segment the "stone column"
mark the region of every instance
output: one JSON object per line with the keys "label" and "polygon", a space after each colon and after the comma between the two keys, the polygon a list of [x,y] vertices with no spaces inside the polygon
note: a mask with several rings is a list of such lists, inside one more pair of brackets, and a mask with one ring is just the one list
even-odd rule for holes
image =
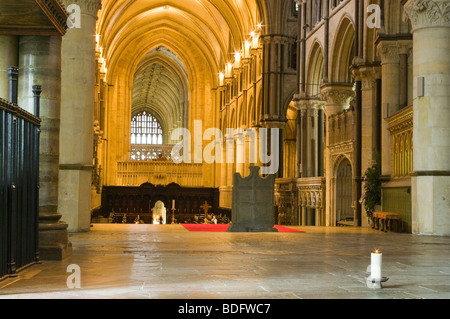
{"label": "stone column", "polygon": [[302,101],[297,95],[295,98],[295,106],[297,111],[296,126],[297,135],[296,138],[296,152],[297,156],[296,160],[297,168],[297,178],[301,178],[303,174],[303,167],[302,167],[304,162],[302,154],[303,154],[303,146],[304,144],[303,139],[304,135],[303,130],[304,115],[305,113],[302,107]]}
{"label": "stone column", "polygon": [[[412,231],[417,234],[450,235],[450,109],[450,61],[449,57],[450,47],[450,14],[450,0],[436,0],[432,1],[416,0],[410,0],[404,5],[405,15],[411,21],[413,37],[413,53],[414,99],[413,105],[414,117],[414,161],[412,179]],[[420,85],[423,79],[424,86],[423,94],[419,94],[421,90]]]}
{"label": "stone column", "polygon": [[307,128],[306,132],[307,138],[307,158],[306,177],[312,177],[316,176],[316,170],[315,170],[317,154],[316,153],[316,147],[317,143],[316,134],[318,112],[314,103],[310,103],[308,110],[307,108],[307,113],[306,117],[307,121]]}
{"label": "stone column", "polygon": [[388,128],[388,118],[400,109],[400,97],[399,93],[400,73],[400,64],[399,49],[396,42],[381,41],[378,47],[378,51],[381,57],[382,89],[382,114],[381,135],[382,157],[381,161],[382,173],[383,176],[390,176],[391,172],[391,137]]}
{"label": "stone column", "polygon": [[[326,120],[326,144],[328,148],[330,145],[330,117],[339,113],[348,108],[351,98],[355,96],[355,92],[353,90],[351,85],[335,84],[329,84],[322,86],[321,91],[322,100],[324,100],[325,104],[324,108],[327,119]],[[331,197],[334,194],[332,182],[335,173],[333,169],[333,163],[331,163],[331,155],[328,150],[326,153],[326,201],[325,205],[326,209],[326,226],[334,226],[335,219],[334,204],[333,205],[335,199]]]}
{"label": "stone column", "polygon": [[317,167],[318,171],[317,172],[317,176],[324,176],[324,146],[325,140],[324,142],[325,132],[325,113],[323,107],[323,105],[320,105],[318,109],[318,144],[317,146],[318,150]]}
{"label": "stone column", "polygon": [[102,3],[98,0],[66,0],[64,5],[75,4],[80,5],[81,13],[80,28],[68,29],[62,43],[62,97],[61,106],[60,159],[59,210],[65,220],[69,225],[69,232],[89,231],[90,227],[91,193],[91,182],[93,159],[93,135],[95,87],[96,57],[95,53],[96,39],[96,27],[97,13]]}
{"label": "stone column", "polygon": [[19,106],[34,114],[34,102],[33,85],[42,85],[42,91],[40,105],[41,128],[40,141],[40,175],[39,182],[40,186],[39,195],[39,250],[41,259],[50,259],[61,260],[71,253],[71,245],[68,240],[67,223],[61,222],[61,215],[58,211],[58,190],[59,178],[58,174],[59,160],[59,141],[61,94],[61,37],[22,36],[19,41],[19,91],[18,96]]}
{"label": "stone column", "polygon": [[0,98],[7,100],[9,100],[9,92],[8,67],[18,67],[18,36],[10,36],[0,35]]}
{"label": "stone column", "polygon": [[379,79],[381,75],[378,67],[367,67],[360,67],[359,71],[361,83],[361,129],[362,127],[361,136],[361,166],[362,171],[357,173],[362,175],[366,169],[371,166],[376,158],[377,144],[377,136],[381,129],[378,125],[377,118],[377,79]]}

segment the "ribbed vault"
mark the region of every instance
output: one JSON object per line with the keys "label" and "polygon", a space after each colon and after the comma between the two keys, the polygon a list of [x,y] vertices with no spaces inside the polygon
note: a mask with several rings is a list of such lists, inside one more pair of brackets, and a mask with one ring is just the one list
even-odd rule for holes
{"label": "ribbed vault", "polygon": [[188,82],[186,70],[181,60],[172,52],[164,47],[158,47],[144,56],[139,65],[135,73],[133,87],[131,116],[145,110],[154,115],[162,125],[165,143],[171,143],[170,137],[172,130],[178,127],[188,125]]}
{"label": "ribbed vault", "polygon": [[219,83],[219,73],[224,70],[225,64],[234,60],[234,51],[241,49],[243,45],[257,25],[265,22],[265,0],[103,0],[97,24],[98,44],[101,48],[108,86],[107,109],[108,116],[106,133],[108,140],[107,167],[110,184],[114,183],[116,163],[128,159],[130,154],[131,116],[142,110],[147,110],[158,119],[164,129],[165,143],[171,143],[170,132],[177,127],[186,127],[192,132],[194,120],[202,120],[204,129],[211,127],[220,127],[220,112],[215,107],[215,96],[213,90]]}

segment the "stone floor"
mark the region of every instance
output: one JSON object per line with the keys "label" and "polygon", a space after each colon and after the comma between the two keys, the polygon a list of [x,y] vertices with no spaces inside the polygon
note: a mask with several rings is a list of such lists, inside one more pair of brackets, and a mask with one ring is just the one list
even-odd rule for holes
{"label": "stone floor", "polygon": [[[15,278],[9,278],[0,282],[0,299],[145,299],[389,299],[450,299],[450,238],[381,232],[370,229],[347,227],[292,227],[305,232],[299,233],[227,233],[189,232],[179,225],[116,225],[94,224],[89,233],[70,234],[74,255],[62,261],[43,261],[24,270]],[[367,286],[366,281],[371,252],[378,247],[383,253],[382,275],[390,278],[381,289],[372,289]],[[81,288],[69,289],[67,285],[68,274],[67,267],[73,264],[79,265],[81,272]]]}

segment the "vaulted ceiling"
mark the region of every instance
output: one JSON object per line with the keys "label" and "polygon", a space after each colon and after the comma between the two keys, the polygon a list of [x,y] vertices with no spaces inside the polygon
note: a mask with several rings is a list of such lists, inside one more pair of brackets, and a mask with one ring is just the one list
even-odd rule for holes
{"label": "vaulted ceiling", "polygon": [[107,69],[107,79],[115,88],[122,87],[125,80],[130,93],[120,93],[120,99],[129,99],[131,104],[129,117],[145,107],[161,122],[164,129],[169,131],[181,125],[187,125],[189,114],[196,113],[197,118],[202,118],[200,107],[210,102],[209,93],[204,94],[206,88],[211,88],[217,85],[219,72],[223,71],[225,64],[233,59],[234,50],[240,50],[244,41],[249,39],[251,31],[262,21],[260,0],[104,0],[99,15],[97,29]]}
{"label": "vaulted ceiling", "polygon": [[163,131],[167,132],[178,126],[187,125],[187,105],[189,92],[188,91],[188,82],[186,70],[181,60],[175,54],[165,47],[158,47],[144,56],[136,71],[133,86],[131,115],[133,116],[139,112],[145,110],[154,115],[162,125]]}
{"label": "vaulted ceiling", "polygon": [[219,61],[221,55],[228,53],[230,47],[240,49],[242,42],[245,41],[251,31],[261,20],[256,0],[164,0],[103,0],[99,23],[99,33],[103,36],[102,43],[107,50],[105,58],[110,58],[116,50],[133,41],[132,36],[145,35],[151,38],[156,38],[167,32],[174,32],[191,40],[192,44],[206,49],[213,58]]}

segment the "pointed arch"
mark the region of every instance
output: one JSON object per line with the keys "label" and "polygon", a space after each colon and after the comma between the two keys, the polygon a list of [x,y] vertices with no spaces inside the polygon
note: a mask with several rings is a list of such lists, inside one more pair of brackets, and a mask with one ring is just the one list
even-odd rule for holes
{"label": "pointed arch", "polygon": [[323,49],[318,41],[315,41],[311,48],[309,56],[309,62],[307,74],[306,92],[308,97],[320,97],[320,88],[322,84],[323,80],[324,72],[324,60]]}
{"label": "pointed arch", "polygon": [[354,57],[355,35],[355,29],[354,24],[348,16],[344,15],[335,34],[336,34],[333,44],[331,63],[330,78],[332,83],[352,83],[352,78],[350,68]]}

